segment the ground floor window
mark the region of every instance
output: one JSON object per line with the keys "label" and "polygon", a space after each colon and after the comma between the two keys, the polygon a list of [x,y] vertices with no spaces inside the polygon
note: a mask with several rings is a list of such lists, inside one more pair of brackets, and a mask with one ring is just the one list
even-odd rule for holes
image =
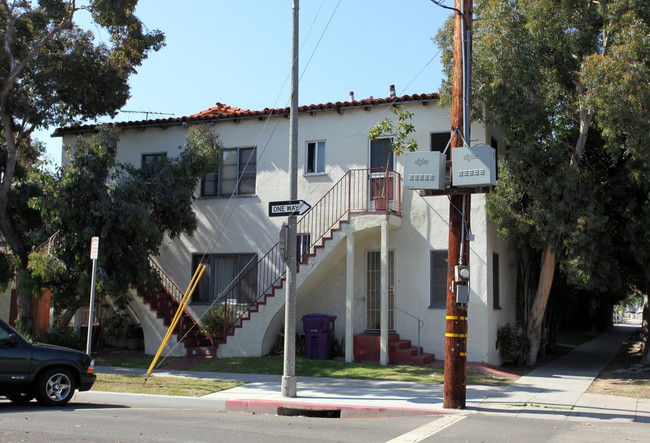
{"label": "ground floor window", "polygon": [[448,262],[448,250],[433,250],[430,255],[430,308],[445,308],[447,299],[447,284]]}
{"label": "ground floor window", "polygon": [[[366,329],[379,331],[381,326],[381,256],[379,251],[369,251],[367,257],[367,275],[366,296],[367,320]],[[389,313],[388,330],[395,330],[394,299],[394,252],[389,250],[388,263],[388,309]]]}
{"label": "ground floor window", "polygon": [[492,268],[492,281],[493,303],[493,309],[501,309],[500,288],[500,280],[499,276],[500,272],[499,261],[499,253],[493,253]]}
{"label": "ground floor window", "polygon": [[204,264],[206,269],[192,297],[192,303],[212,303],[226,298],[232,302],[246,304],[255,302],[257,295],[257,274],[256,270],[257,254],[241,253],[243,254],[215,254],[193,255],[192,272],[194,273],[199,264]]}
{"label": "ground floor window", "polygon": [[298,234],[297,239],[297,263],[306,263],[308,259],[308,255],[310,251],[310,234]]}

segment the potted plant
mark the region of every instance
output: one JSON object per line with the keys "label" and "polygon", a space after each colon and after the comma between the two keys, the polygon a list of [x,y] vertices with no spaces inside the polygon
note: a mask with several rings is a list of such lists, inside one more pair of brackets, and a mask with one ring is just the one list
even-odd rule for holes
{"label": "potted plant", "polygon": [[129,350],[136,350],[140,347],[140,343],[144,336],[142,327],[138,324],[129,324],[127,327],[127,345]]}

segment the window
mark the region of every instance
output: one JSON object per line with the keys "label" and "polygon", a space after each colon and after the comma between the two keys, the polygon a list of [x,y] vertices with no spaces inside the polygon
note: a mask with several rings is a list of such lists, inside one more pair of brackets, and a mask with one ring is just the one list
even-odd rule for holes
{"label": "window", "polygon": [[157,163],[163,159],[167,157],[167,152],[162,152],[164,153],[142,154],[141,159],[141,168],[146,168],[153,167]]}
{"label": "window", "polygon": [[255,194],[256,178],[256,148],[252,147],[246,148],[236,148],[223,150],[219,172],[207,174],[201,181],[201,196],[220,196],[243,195],[250,195]]}
{"label": "window", "polygon": [[493,253],[492,264],[492,273],[493,305],[493,309],[501,309],[500,292],[500,280],[499,275],[500,271],[499,260],[499,253]]}
{"label": "window", "polygon": [[297,239],[297,263],[306,263],[308,259],[309,249],[310,251],[310,234],[298,234]]}
{"label": "window", "polygon": [[307,174],[321,174],[325,173],[325,141],[319,141],[315,142],[308,142],[307,145],[305,172]]}
{"label": "window", "polygon": [[391,138],[381,138],[370,142],[370,169],[376,169],[380,168],[383,169],[387,168],[393,170],[393,165],[394,155],[391,149]]}
{"label": "window", "polygon": [[[193,255],[192,271],[194,272],[200,263],[206,265],[206,270],[198,284],[192,297],[192,303],[210,303],[221,300],[225,297],[235,303],[250,304],[256,301],[257,295],[257,274],[256,270],[257,254],[206,254],[206,255]],[[237,281],[241,283],[234,286]]]}
{"label": "window", "polygon": [[[444,152],[450,139],[450,132],[441,132],[437,133],[430,133],[430,140],[431,144],[430,149],[432,151]],[[451,160],[451,147],[447,149],[446,156],[446,160],[449,161]]]}
{"label": "window", "polygon": [[496,169],[495,174],[498,180],[499,173],[498,156],[498,141],[493,137],[491,137],[491,139],[490,146],[495,149],[496,165]]}
{"label": "window", "polygon": [[430,307],[439,308],[446,307],[447,297],[447,285],[448,263],[448,250],[433,250],[430,255],[430,264],[431,268],[430,275]]}
{"label": "window", "polygon": [[[381,326],[381,258],[380,251],[369,251],[367,255],[367,270],[366,293],[366,326],[367,330],[380,330]],[[394,300],[395,296],[394,289],[395,275],[394,271],[395,267],[394,251],[389,251],[388,258],[388,330],[395,330],[395,323]]]}

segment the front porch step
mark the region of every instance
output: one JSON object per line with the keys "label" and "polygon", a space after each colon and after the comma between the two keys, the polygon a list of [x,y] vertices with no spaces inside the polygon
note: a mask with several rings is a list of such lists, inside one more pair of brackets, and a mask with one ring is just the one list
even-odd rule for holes
{"label": "front porch step", "polygon": [[[398,334],[389,334],[388,339],[388,350],[389,364],[399,364],[421,366],[431,363],[435,358],[434,354],[424,353],[421,347],[418,354],[418,348],[411,346],[411,340],[401,340]],[[379,334],[359,334],[354,336],[354,357],[355,361],[375,363],[379,363],[381,350],[380,345],[380,338]]]}
{"label": "front porch step", "polygon": [[192,346],[187,348],[187,354],[189,358],[206,359],[213,358],[217,356],[217,347],[209,345],[207,346]]}

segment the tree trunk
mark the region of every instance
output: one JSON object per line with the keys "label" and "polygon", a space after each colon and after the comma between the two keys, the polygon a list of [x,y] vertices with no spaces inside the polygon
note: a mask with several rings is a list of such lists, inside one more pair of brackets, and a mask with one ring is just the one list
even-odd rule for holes
{"label": "tree trunk", "polygon": [[541,268],[539,280],[537,288],[532,305],[528,323],[527,336],[529,345],[528,364],[533,366],[536,362],[538,353],[540,349],[542,326],[547,304],[554,275],[556,259],[555,252],[553,245],[547,243],[542,253]]}
{"label": "tree trunk", "polygon": [[650,298],[647,293],[644,296],[644,306],[642,316],[642,327],[644,342],[644,352],[641,360],[641,364],[646,365],[650,365],[650,307],[649,300]]}
{"label": "tree trunk", "polygon": [[24,291],[21,284],[25,270],[21,269],[16,269],[15,279],[16,287],[17,317],[20,332],[27,333],[33,332],[33,306],[31,294]]}
{"label": "tree trunk", "polygon": [[79,308],[79,306],[70,307],[66,308],[56,320],[52,327],[53,330],[60,331],[64,331],[67,326],[68,325]]}

